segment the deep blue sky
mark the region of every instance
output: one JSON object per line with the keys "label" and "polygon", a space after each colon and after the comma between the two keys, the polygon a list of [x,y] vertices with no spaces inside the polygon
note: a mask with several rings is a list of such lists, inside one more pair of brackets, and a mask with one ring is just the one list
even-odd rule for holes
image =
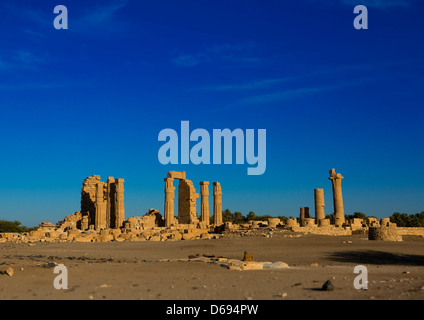
{"label": "deep blue sky", "polygon": [[[163,211],[164,179],[167,172],[184,170],[199,190],[199,181],[220,181],[223,189],[223,207],[246,214],[251,210],[259,214],[298,216],[300,206],[310,206],[313,214],[313,188],[325,188],[326,213],[333,213],[329,169],[334,168],[344,176],[343,187],[346,215],[357,211],[383,218],[396,211],[414,213],[424,210],[424,92],[424,4],[420,1],[396,0],[268,1],[238,0],[191,1],[179,0],[141,1],[130,0],[60,1],[3,0],[0,4],[0,164],[2,179],[0,186],[0,219],[17,219],[28,225],[36,225],[43,221],[55,222],[80,209],[80,190],[83,179],[93,174],[126,178],[126,216],[143,215],[150,207]],[[165,128],[179,129],[183,120],[189,120],[192,129],[267,129],[267,170],[263,176],[247,176],[247,166],[228,165],[214,166],[162,166],[158,160],[158,133]],[[365,3],[369,11],[369,30],[354,30],[353,7]],[[69,30],[55,30],[53,8],[61,3],[69,9]]]}

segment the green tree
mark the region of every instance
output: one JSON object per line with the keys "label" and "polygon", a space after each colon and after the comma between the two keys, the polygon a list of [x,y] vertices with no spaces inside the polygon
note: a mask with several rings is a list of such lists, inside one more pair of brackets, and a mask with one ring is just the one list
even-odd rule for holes
{"label": "green tree", "polygon": [[233,218],[233,222],[237,224],[243,223],[245,220],[245,219],[242,213],[238,212],[235,212]]}
{"label": "green tree", "polygon": [[230,210],[228,209],[224,210],[222,216],[224,224],[226,222],[233,222],[234,218],[234,217]]}
{"label": "green tree", "polygon": [[346,220],[357,219],[366,219],[368,218],[367,215],[361,212],[354,212],[354,214],[352,215],[346,215]]}
{"label": "green tree", "polygon": [[250,211],[246,218],[248,220],[246,221],[256,220],[256,215],[255,213],[251,211],[251,213]]}
{"label": "green tree", "polygon": [[289,218],[288,218],[285,216],[278,216],[280,217],[276,217],[278,218],[284,223],[286,223]]}
{"label": "green tree", "polygon": [[424,210],[423,212],[411,215],[409,215],[405,213],[401,213],[395,212],[390,218],[390,219],[392,223],[396,223],[398,227],[424,227]]}
{"label": "green tree", "polygon": [[26,232],[30,229],[26,228],[28,227],[22,226],[22,223],[18,221],[10,221],[0,220],[0,233],[21,233]]}

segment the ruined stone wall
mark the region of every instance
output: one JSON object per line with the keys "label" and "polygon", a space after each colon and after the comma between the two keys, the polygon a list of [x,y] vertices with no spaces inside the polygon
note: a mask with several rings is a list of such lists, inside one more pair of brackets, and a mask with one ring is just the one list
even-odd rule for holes
{"label": "ruined stone wall", "polygon": [[196,201],[199,195],[196,191],[192,181],[184,179],[179,180],[178,216],[178,220],[180,224],[193,224],[198,222],[197,214],[196,209]]}
{"label": "ruined stone wall", "polygon": [[90,224],[94,223],[96,214],[96,210],[95,206],[97,191],[97,185],[100,181],[100,176],[94,175],[89,177],[84,180],[83,185],[81,192],[81,214],[84,216],[88,216],[88,223]]}
{"label": "ruined stone wall", "polygon": [[97,175],[94,175],[84,180],[81,192],[81,220],[79,223],[78,228],[85,230],[89,229],[90,227],[99,230],[109,228],[120,228],[125,220],[124,193],[124,179],[115,179],[111,177],[108,178],[107,183],[101,182],[101,178]]}
{"label": "ruined stone wall", "polygon": [[399,233],[397,227],[388,227],[384,226],[382,227],[370,227],[369,230],[368,236],[369,240],[392,241],[402,241],[402,237]]}
{"label": "ruined stone wall", "polygon": [[399,227],[397,228],[399,236],[400,235],[406,235],[419,236],[423,236],[424,238],[424,228],[420,227]]}

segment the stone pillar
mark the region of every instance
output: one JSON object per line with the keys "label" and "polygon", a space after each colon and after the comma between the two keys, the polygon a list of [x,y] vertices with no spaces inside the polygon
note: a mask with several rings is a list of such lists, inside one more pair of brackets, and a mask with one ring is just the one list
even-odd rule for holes
{"label": "stone pillar", "polygon": [[115,217],[115,179],[112,177],[108,177],[107,182],[106,199],[107,197],[106,216],[106,228],[109,228],[114,227]]}
{"label": "stone pillar", "polygon": [[304,207],[300,207],[300,216],[299,216],[301,224],[302,224],[302,221],[306,218],[305,215],[305,209]]}
{"label": "stone pillar", "polygon": [[214,189],[214,225],[219,226],[223,224],[222,213],[222,191],[220,183],[216,182],[213,183]]}
{"label": "stone pillar", "polygon": [[201,188],[201,223],[205,223],[208,227],[210,223],[209,202],[209,182],[200,182]]}
{"label": "stone pillar", "polygon": [[83,216],[88,215],[88,225],[94,225],[96,218],[96,210],[95,206],[97,190],[97,185],[100,181],[100,176],[95,175],[88,177],[84,180],[81,192],[81,212]]}
{"label": "stone pillar", "polygon": [[179,186],[178,209],[178,224],[198,224],[196,205],[196,201],[199,195],[196,191],[192,181],[183,179],[179,180]]}
{"label": "stone pillar", "polygon": [[114,228],[117,229],[121,227],[122,227],[123,223],[125,220],[125,215],[124,194],[124,184],[125,180],[123,179],[116,179],[115,182],[115,219]]}
{"label": "stone pillar", "polygon": [[309,211],[309,207],[301,207],[300,210],[300,225],[302,226],[304,225],[304,221],[305,219],[309,219],[310,218]]}
{"label": "stone pillar", "polygon": [[316,223],[318,224],[320,220],[325,219],[325,213],[324,208],[325,204],[324,197],[324,190],[322,189],[316,189],[314,190],[315,208],[315,215]]}
{"label": "stone pillar", "polygon": [[100,182],[96,184],[96,191],[95,212],[95,220],[94,224],[95,226],[95,230],[99,230],[107,228],[106,227],[106,209],[105,188],[105,183],[101,182]]}
{"label": "stone pillar", "polygon": [[343,201],[341,182],[344,177],[339,173],[335,173],[335,169],[331,169],[329,173],[331,173],[330,174],[329,180],[333,181],[332,182],[333,192],[333,200],[335,220],[335,225],[337,226],[341,226],[345,223],[345,219]]}
{"label": "stone pillar", "polygon": [[164,211],[165,227],[169,227],[173,225],[174,223],[174,206],[175,192],[175,188],[173,185],[174,178],[166,178],[164,179],[165,183],[165,202]]}

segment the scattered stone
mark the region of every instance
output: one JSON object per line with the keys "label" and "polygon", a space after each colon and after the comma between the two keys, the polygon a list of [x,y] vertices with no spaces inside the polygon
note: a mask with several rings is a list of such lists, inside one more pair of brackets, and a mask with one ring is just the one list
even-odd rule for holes
{"label": "scattered stone", "polygon": [[245,262],[241,265],[241,269],[244,270],[262,270],[263,268],[263,264],[259,262],[250,261],[246,261],[248,262]]}
{"label": "scattered stone", "polygon": [[335,288],[331,280],[327,280],[329,281],[325,282],[321,289],[323,291],[333,291]]}
{"label": "scattered stone", "polygon": [[54,262],[50,262],[46,264],[41,267],[48,268],[53,268],[57,266],[58,264]]}
{"label": "scattered stone", "polygon": [[155,242],[161,241],[161,240],[160,236],[154,236],[150,237],[149,241],[155,241],[153,242],[157,241]]}
{"label": "scattered stone", "polygon": [[12,277],[14,272],[13,268],[10,267],[5,270],[1,271],[0,270],[0,274],[5,275],[11,277]]}
{"label": "scattered stone", "polygon": [[14,273],[14,269],[10,267],[8,268],[7,268],[5,272],[4,273],[4,274],[10,276],[8,277],[12,277]]}
{"label": "scattered stone", "polygon": [[262,263],[263,265],[263,269],[284,269],[289,268],[289,265],[286,263],[279,261],[280,262],[269,263],[271,262]]}
{"label": "scattered stone", "polygon": [[255,261],[254,256],[254,254],[250,254],[246,252],[244,252],[244,256],[243,261]]}

